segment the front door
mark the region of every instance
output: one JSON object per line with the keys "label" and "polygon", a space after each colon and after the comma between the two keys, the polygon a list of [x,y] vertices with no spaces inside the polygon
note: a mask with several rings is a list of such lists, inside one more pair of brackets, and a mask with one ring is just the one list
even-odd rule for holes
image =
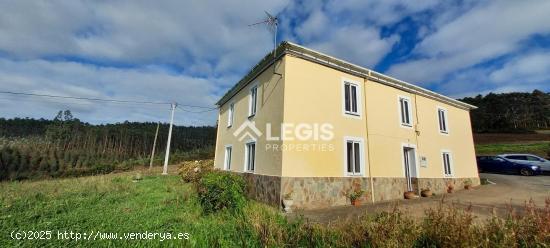
{"label": "front door", "polygon": [[412,177],[416,178],[416,162],[415,149],[412,147],[403,147],[403,152],[404,168],[407,190],[409,191],[413,191],[413,182]]}

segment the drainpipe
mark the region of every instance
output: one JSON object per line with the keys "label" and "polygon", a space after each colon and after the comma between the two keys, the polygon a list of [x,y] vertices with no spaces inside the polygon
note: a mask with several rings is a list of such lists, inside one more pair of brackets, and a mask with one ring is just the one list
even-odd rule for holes
{"label": "drainpipe", "polygon": [[[367,99],[366,95],[367,89],[366,91],[367,82],[367,78],[364,78],[364,86],[363,84],[364,92],[364,98],[363,96],[364,102],[364,114],[365,118],[366,136],[367,153],[368,159],[368,168],[370,180],[370,188],[372,203],[375,203],[375,198],[374,187],[373,176],[371,170],[371,164],[370,147],[369,143],[370,139],[368,134],[369,130],[368,128],[367,109],[366,101]],[[370,75],[370,70],[368,73],[369,77]]]}
{"label": "drainpipe", "polygon": [[[415,107],[414,105],[416,123],[415,126],[415,141],[417,149],[417,158],[420,154],[420,145],[418,141],[418,136],[420,135],[420,131],[418,128],[420,121],[419,123],[418,112],[417,95],[415,92],[414,97],[414,101]],[[419,196],[421,194],[421,190],[419,186],[420,185],[419,180],[419,176],[420,172],[419,172],[421,167],[419,163],[420,163],[420,161],[416,161],[415,166],[417,166],[418,170],[416,173],[417,179],[417,192]]]}

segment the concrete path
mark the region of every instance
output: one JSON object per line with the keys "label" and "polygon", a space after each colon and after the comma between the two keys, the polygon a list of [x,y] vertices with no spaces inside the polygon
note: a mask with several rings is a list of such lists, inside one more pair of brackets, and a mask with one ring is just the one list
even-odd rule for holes
{"label": "concrete path", "polygon": [[401,200],[372,204],[368,204],[359,207],[347,206],[334,207],[326,209],[312,210],[298,210],[289,217],[294,218],[301,215],[314,222],[327,223],[340,219],[355,219],[364,214],[370,214],[385,211],[390,211],[397,206],[402,211],[415,218],[422,218],[426,210],[432,208],[437,208],[442,204],[446,206],[453,206],[460,209],[465,209],[470,208],[473,214],[481,219],[489,218],[494,213],[501,215],[507,214],[511,207],[520,213],[527,201],[532,200],[537,207],[545,208],[545,204],[550,204],[550,176],[546,175],[529,177],[511,175],[489,174],[481,173],[480,177],[495,183],[490,185],[484,185],[477,187],[472,190],[461,190],[451,194],[436,195],[430,198],[421,198],[409,200]]}

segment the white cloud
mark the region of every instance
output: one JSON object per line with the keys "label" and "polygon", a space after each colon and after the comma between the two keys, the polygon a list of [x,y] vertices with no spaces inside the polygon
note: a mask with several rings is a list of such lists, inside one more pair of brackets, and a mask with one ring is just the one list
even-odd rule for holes
{"label": "white cloud", "polygon": [[529,54],[519,58],[517,58],[506,64],[500,69],[492,72],[490,75],[490,79],[494,82],[500,83],[513,82],[521,82],[521,84],[525,84],[541,82],[550,82],[550,52],[538,53]]}
{"label": "white cloud", "polygon": [[[54,62],[42,60],[14,61],[0,58],[0,89],[5,90],[28,93],[115,99],[145,101],[157,101],[168,102],[175,101],[183,105],[213,106],[214,102],[219,96],[215,92],[214,80],[178,75],[156,68],[149,67],[134,69],[98,67],[71,62]],[[168,115],[169,105],[122,104],[33,97],[17,97],[3,95],[1,99],[2,103],[2,116],[7,117],[23,116],[52,118],[57,110],[70,109],[74,111],[75,116],[84,120],[97,123],[129,121],[168,121]],[[214,124],[216,115],[215,111],[202,114],[196,114],[180,112],[176,117],[176,123],[197,125]],[[186,108],[195,112],[203,109]]]}
{"label": "white cloud", "polygon": [[440,80],[449,73],[472,66],[503,55],[514,52],[521,48],[521,42],[535,34],[542,34],[550,32],[550,17],[548,13],[550,6],[550,1],[494,1],[488,4],[482,4],[472,8],[461,16],[437,28],[437,31],[428,36],[415,48],[414,53],[424,58],[402,63],[391,67],[389,73],[403,79],[424,84]]}

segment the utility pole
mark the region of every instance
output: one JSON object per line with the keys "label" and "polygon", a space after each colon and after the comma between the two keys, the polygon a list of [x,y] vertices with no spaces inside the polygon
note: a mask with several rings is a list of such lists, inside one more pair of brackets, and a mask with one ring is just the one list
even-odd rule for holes
{"label": "utility pole", "polygon": [[151,170],[153,166],[153,163],[155,151],[156,145],[158,134],[160,123],[159,121],[157,124],[157,125],[154,141],[152,151],[150,162],[150,165],[149,170]]}
{"label": "utility pole", "polygon": [[171,104],[171,116],[169,129],[168,138],[165,156],[163,171],[162,175],[166,175],[168,174],[167,169],[168,171],[168,164],[170,149],[171,140],[173,123],[175,109],[177,106],[177,102],[176,104],[175,102]]}

